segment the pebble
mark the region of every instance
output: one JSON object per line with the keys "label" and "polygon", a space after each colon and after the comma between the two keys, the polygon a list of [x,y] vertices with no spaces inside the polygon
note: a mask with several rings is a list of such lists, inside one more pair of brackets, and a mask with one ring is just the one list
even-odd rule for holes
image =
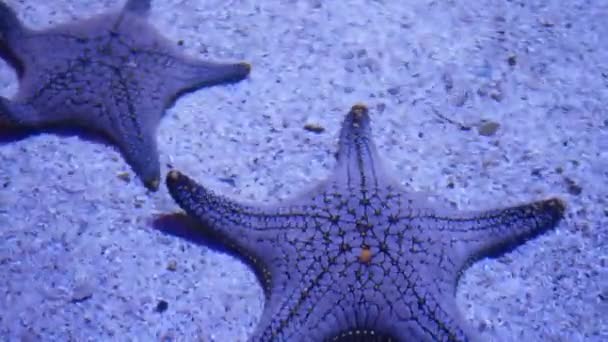
{"label": "pebble", "polygon": [[488,121],[481,123],[478,127],[478,133],[483,136],[493,136],[497,132],[500,127],[500,124],[496,122],[492,121]]}

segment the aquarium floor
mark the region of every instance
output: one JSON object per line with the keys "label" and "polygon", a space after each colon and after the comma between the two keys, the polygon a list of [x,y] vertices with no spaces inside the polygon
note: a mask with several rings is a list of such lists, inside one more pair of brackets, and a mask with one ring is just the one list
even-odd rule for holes
{"label": "aquarium floor", "polygon": [[[566,218],[553,230],[498,259],[481,260],[464,273],[456,293],[458,305],[469,324],[487,341],[599,341],[608,339],[608,45],[607,5],[601,1],[481,1],[465,2],[439,1],[283,1],[154,0],[150,22],[190,54],[207,59],[251,62],[253,69],[249,79],[236,84],[203,89],[182,97],[168,110],[157,131],[163,176],[171,168],[179,169],[215,191],[242,201],[276,202],[311,187],[328,175],[333,166],[340,120],[353,104],[361,102],[369,105],[377,147],[398,180],[413,190],[433,193],[459,209],[489,209],[558,195],[568,203]],[[0,341],[246,341],[259,319],[264,302],[262,290],[252,270],[237,257],[200,239],[181,237],[173,213],[181,212],[163,185],[157,193],[148,193],[113,146],[75,134],[40,134],[0,141]],[[43,28],[121,7],[122,1],[67,0],[63,1],[5,0],[30,27]],[[0,96],[14,97],[19,83],[10,66],[0,61]],[[310,124],[324,128],[319,134],[303,128]]]}

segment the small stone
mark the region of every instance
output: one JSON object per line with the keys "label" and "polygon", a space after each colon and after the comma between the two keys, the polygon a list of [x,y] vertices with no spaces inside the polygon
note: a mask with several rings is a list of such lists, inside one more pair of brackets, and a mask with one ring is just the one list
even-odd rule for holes
{"label": "small stone", "polygon": [[604,290],[598,294],[598,298],[603,302],[608,301],[608,290]]}
{"label": "small stone", "polygon": [[231,186],[234,187],[236,186],[236,182],[234,177],[220,177],[222,178],[218,178],[218,180]]}
{"label": "small stone", "polygon": [[359,68],[362,72],[371,73],[376,73],[380,71],[380,65],[379,63],[376,59],[369,57],[360,61],[359,65],[358,63]]}
{"label": "small stone", "polygon": [[134,200],[134,207],[137,208],[142,208],[143,206],[146,202],[146,198],[142,196],[136,196]]}
{"label": "small stone", "polygon": [[344,59],[353,59],[354,57],[354,53],[351,51],[347,51],[343,53],[342,52],[341,58]]}
{"label": "small stone", "polygon": [[575,181],[567,177],[564,179],[567,185],[567,189],[570,194],[575,195],[580,195],[582,192],[582,187],[577,184],[576,183]]}
{"label": "small stone", "polygon": [[504,98],[504,94],[500,88],[494,88],[496,89],[492,89],[489,93],[490,98],[491,98],[497,102],[501,102]]}
{"label": "small stone", "polygon": [[167,270],[172,271],[176,271],[177,269],[177,262],[174,260],[170,260],[167,265]]}
{"label": "small stone", "polygon": [[515,66],[517,62],[516,57],[515,55],[512,55],[508,57],[507,61],[510,66]]}
{"label": "small stone", "polygon": [[155,309],[156,312],[161,313],[165,312],[168,308],[168,302],[167,302],[164,300],[160,300],[157,304],[156,308]]}
{"label": "small stone", "polygon": [[395,87],[388,88],[387,91],[389,94],[394,96],[395,95],[399,94],[400,90],[400,88],[399,86],[395,86]]}
{"label": "small stone", "polygon": [[130,172],[121,172],[117,174],[117,177],[122,180],[128,183],[131,181],[131,177],[129,173]]}
{"label": "small stone", "polygon": [[549,18],[544,17],[540,17],[538,20],[539,24],[540,24],[545,27],[551,27],[555,26],[555,24],[553,20]]}
{"label": "small stone", "polygon": [[91,298],[93,294],[93,287],[87,282],[76,285],[73,291],[71,301],[74,303],[82,302]]}
{"label": "small stone", "polygon": [[304,129],[311,132],[319,134],[325,131],[325,128],[318,124],[314,123],[308,123],[304,125]]}
{"label": "small stone", "polygon": [[452,77],[451,74],[446,72],[442,75],[442,79],[444,83],[444,88],[446,92],[450,92],[454,86],[454,82]]}
{"label": "small stone", "polygon": [[487,121],[482,123],[482,124],[478,126],[478,133],[483,136],[492,136],[496,133],[500,126],[500,124],[496,122],[492,121]]}

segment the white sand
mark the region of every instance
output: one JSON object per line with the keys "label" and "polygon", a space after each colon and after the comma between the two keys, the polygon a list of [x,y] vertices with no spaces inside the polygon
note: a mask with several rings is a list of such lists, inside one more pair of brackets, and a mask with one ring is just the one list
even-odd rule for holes
{"label": "white sand", "polygon": [[[567,217],[556,230],[530,242],[499,259],[478,262],[464,274],[457,295],[459,307],[474,328],[488,341],[598,341],[608,339],[608,240],[608,43],[608,5],[603,1],[363,1],[285,1],[154,0],[151,22],[173,41],[184,40],[184,48],[193,55],[220,60],[248,60],[254,67],[249,80],[233,85],[203,89],[181,98],[167,113],[157,132],[164,175],[171,165],[213,189],[240,200],[276,201],[308,188],[331,172],[340,121],[353,103],[364,102],[372,108],[373,128],[379,148],[403,184],[414,189],[431,192],[463,209],[481,209],[511,205],[557,195],[569,202]],[[179,211],[165,189],[149,195],[113,146],[76,137],[43,134],[0,143],[0,340],[17,341],[55,340],[204,341],[245,341],[256,325],[263,306],[263,294],[253,272],[236,257],[158,230],[153,224],[158,215]],[[28,26],[41,28],[121,7],[122,1],[62,1],[8,0]],[[0,95],[13,97],[18,85],[13,70],[0,61]],[[484,119],[501,124],[495,136],[481,136],[476,129]],[[302,129],[308,122],[322,125],[326,131],[319,135]],[[583,189],[579,195],[570,193],[567,178]],[[168,302],[167,312],[154,312],[160,299]],[[132,182],[122,181],[116,174],[129,171]],[[472,130],[460,130],[458,124],[469,126]],[[175,272],[166,268],[175,261]]]}

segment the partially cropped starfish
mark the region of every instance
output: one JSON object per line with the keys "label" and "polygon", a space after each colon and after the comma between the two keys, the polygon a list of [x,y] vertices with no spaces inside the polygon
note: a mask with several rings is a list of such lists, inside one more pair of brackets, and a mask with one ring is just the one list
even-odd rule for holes
{"label": "partially cropped starfish", "polygon": [[563,216],[565,204],[557,198],[506,208],[479,212],[459,212],[437,207],[416,193],[409,192],[390,176],[383,166],[372,139],[368,109],[362,105],[355,105],[345,118],[340,135],[337,165],[332,176],[313,190],[290,201],[266,207],[238,203],[216,194],[175,170],[167,175],[167,185],[172,196],[185,211],[202,222],[204,227],[251,260],[260,272],[267,299],[261,320],[251,341],[465,341],[477,339],[466,326],[456,306],[454,295],[459,276],[466,267],[479,258],[499,255],[554,227]]}
{"label": "partially cropped starfish", "polygon": [[182,54],[147,22],[150,0],[129,0],[119,13],[102,14],[79,22],[57,26],[43,31],[33,31],[25,27],[18,19],[14,11],[0,1],[0,55],[16,68],[20,81],[18,93],[12,101],[0,96],[0,124],[18,127],[38,129],[51,126],[74,125],[101,133],[118,146],[127,161],[149,189],[156,190],[159,184],[160,172],[155,132],[164,110],[182,93],[205,86],[241,80],[249,74],[250,66],[245,63],[224,64],[201,61]]}

